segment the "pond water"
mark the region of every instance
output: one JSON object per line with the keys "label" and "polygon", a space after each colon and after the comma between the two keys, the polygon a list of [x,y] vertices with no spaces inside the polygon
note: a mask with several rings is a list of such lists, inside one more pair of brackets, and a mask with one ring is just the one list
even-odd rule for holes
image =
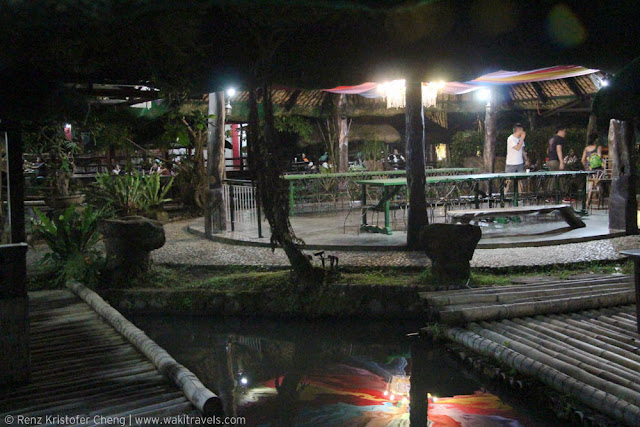
{"label": "pond water", "polygon": [[336,320],[319,321],[247,319],[178,316],[136,315],[131,317],[132,321],[181,363],[195,373],[205,385],[220,396],[223,401],[226,415],[245,417],[247,426],[408,426],[410,403],[406,394],[412,369],[417,364],[427,367],[425,388],[432,394],[429,404],[429,421],[432,426],[515,426],[553,425],[557,423],[538,408],[527,408],[511,396],[497,396],[487,391],[482,383],[441,347],[429,347],[419,360],[412,360],[410,343],[405,334],[416,331],[424,324],[391,321],[375,322]]}

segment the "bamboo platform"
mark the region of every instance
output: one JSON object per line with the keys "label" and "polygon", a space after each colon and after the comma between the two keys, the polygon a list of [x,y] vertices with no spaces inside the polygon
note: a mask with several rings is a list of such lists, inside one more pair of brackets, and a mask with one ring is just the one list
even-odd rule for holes
{"label": "bamboo platform", "polygon": [[103,417],[113,417],[135,425],[135,416],[155,416],[164,417],[187,416],[196,417],[200,414],[181,391],[156,369],[155,365],[141,354],[113,328],[101,320],[100,316],[78,297],[68,290],[59,290],[30,293],[31,384],[0,391],[0,420],[6,420],[6,415],[12,415],[17,425],[19,416],[38,417],[41,424],[57,425],[61,423],[47,416],[82,416],[87,420],[80,425],[91,425],[110,424]]}
{"label": "bamboo platform", "polygon": [[567,313],[582,310],[633,304],[635,300],[633,276],[627,275],[591,275],[583,277],[566,280],[535,280],[530,283],[439,292],[423,292],[418,295],[426,302],[430,319],[450,324],[462,324],[468,322],[506,319],[534,315]]}
{"label": "bamboo platform", "polygon": [[573,396],[594,409],[628,426],[640,426],[640,336],[636,331],[635,305],[623,305],[618,307],[579,311],[575,313],[542,315],[534,317],[526,317],[489,322],[472,322],[463,327],[451,327],[446,330],[447,337],[475,351],[494,358],[525,375],[534,377],[556,390]]}

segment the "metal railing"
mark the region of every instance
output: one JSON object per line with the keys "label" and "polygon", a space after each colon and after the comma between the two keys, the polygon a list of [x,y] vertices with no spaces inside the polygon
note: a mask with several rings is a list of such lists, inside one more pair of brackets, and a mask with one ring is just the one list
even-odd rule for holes
{"label": "metal railing", "polygon": [[231,231],[235,231],[236,225],[240,224],[257,225],[259,232],[261,238],[261,212],[258,198],[256,196],[256,188],[251,180],[226,180],[223,186],[223,198],[225,206],[227,222],[230,223]]}

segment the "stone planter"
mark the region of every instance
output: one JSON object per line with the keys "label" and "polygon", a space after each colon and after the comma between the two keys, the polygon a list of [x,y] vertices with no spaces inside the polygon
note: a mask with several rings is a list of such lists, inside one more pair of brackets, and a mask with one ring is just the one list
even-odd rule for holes
{"label": "stone planter", "polygon": [[53,196],[45,198],[45,202],[50,208],[62,210],[67,208],[73,205],[77,205],[81,204],[84,200],[85,196],[84,194],[74,194],[67,196]]}
{"label": "stone planter", "polygon": [[423,249],[432,262],[432,270],[436,279],[440,282],[456,286],[462,286],[466,284],[470,276],[470,261],[482,234],[480,227],[473,225],[431,224],[422,228],[420,235],[420,241]]}
{"label": "stone planter", "polygon": [[161,247],[165,244],[165,235],[163,226],[160,222],[137,216],[104,220],[99,227],[104,239],[106,254],[106,273],[116,287],[126,286],[129,281],[140,277],[149,271],[150,265],[150,252]]}

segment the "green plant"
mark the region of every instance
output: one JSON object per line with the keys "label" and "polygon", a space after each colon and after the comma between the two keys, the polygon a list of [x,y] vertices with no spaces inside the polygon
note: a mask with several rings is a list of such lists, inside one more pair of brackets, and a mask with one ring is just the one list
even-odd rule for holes
{"label": "green plant", "polygon": [[25,147],[26,151],[36,154],[40,154],[45,160],[47,176],[55,195],[60,196],[70,196],[69,186],[71,177],[75,170],[74,155],[81,152],[81,147],[78,142],[65,134],[65,127],[58,123],[43,125],[37,132],[25,134]]}
{"label": "green plant", "polygon": [[88,202],[97,207],[104,208],[113,216],[128,216],[138,214],[148,214],[169,200],[166,196],[173,183],[173,178],[163,185],[158,174],[142,175],[137,172],[124,175],[99,174],[96,178],[96,182],[88,192]]}
{"label": "green plant", "polygon": [[33,225],[34,232],[43,239],[51,251],[43,257],[43,263],[53,266],[56,282],[63,283],[71,279],[81,280],[86,283],[91,283],[95,281],[99,268],[100,254],[95,248],[99,235],[97,231],[99,221],[102,217],[103,212],[94,210],[91,206],[87,206],[82,213],[78,213],[73,205],[60,215],[51,219],[37,209],[35,211],[37,218]]}
{"label": "green plant", "polygon": [[451,142],[450,151],[450,158],[451,166],[456,167],[460,167],[464,166],[464,159],[468,157],[475,157],[481,155],[483,148],[483,133],[474,130],[469,131],[459,131],[454,134]]}

